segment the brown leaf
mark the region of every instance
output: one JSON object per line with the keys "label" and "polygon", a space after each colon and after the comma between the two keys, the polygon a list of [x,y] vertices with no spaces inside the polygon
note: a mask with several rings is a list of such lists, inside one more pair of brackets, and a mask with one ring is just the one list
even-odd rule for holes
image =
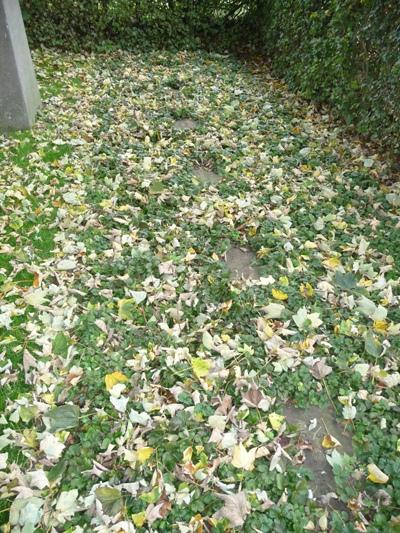
{"label": "brown leaf", "polygon": [[36,272],[34,272],[34,276],[33,285],[34,288],[38,288],[40,286],[41,278],[40,274]]}
{"label": "brown leaf", "polygon": [[243,395],[243,401],[250,407],[258,407],[260,402],[264,399],[264,395],[263,394],[257,386],[253,384],[249,390]]}
{"label": "brown leaf", "polygon": [[224,501],[224,506],[214,514],[214,519],[220,520],[225,518],[228,519],[233,527],[239,527],[243,526],[247,515],[251,512],[251,507],[246,498],[246,492],[238,492],[240,493],[227,495],[221,494],[217,496]]}
{"label": "brown leaf", "polygon": [[243,401],[247,406],[251,407],[255,407],[260,409],[264,411],[268,411],[272,403],[272,399],[264,394],[254,383],[249,390],[243,395]]}
{"label": "brown leaf", "polygon": [[310,370],[310,372],[313,376],[315,378],[319,380],[323,379],[332,372],[333,368],[327,365],[326,365],[324,361],[319,361],[314,364]]}
{"label": "brown leaf", "polygon": [[171,503],[165,494],[164,494],[156,505],[152,504],[149,505],[146,510],[146,519],[150,525],[155,521],[161,518],[163,518],[168,514],[171,509]]}
{"label": "brown leaf", "polygon": [[232,406],[232,397],[229,395],[225,395],[222,400],[215,412],[215,414],[226,416],[230,410]]}

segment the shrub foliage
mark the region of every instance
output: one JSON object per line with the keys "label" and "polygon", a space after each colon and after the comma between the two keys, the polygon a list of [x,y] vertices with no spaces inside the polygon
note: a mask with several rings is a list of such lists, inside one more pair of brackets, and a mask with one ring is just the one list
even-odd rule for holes
{"label": "shrub foliage", "polygon": [[83,46],[88,48],[109,42],[113,42],[126,47],[139,46],[196,46],[210,42],[210,38],[218,38],[221,34],[223,26],[227,21],[238,20],[247,2],[242,0],[86,0],[21,0],[26,25],[31,43],[37,45],[56,46],[66,48],[79,48]]}
{"label": "shrub foliage", "polygon": [[300,90],[305,96],[321,102],[329,102],[348,123],[354,124],[359,132],[384,143],[395,154],[400,155],[400,2],[393,0],[260,0],[246,22],[252,26],[252,34],[257,33],[261,49],[272,59],[272,64],[278,75],[284,78],[292,89]]}

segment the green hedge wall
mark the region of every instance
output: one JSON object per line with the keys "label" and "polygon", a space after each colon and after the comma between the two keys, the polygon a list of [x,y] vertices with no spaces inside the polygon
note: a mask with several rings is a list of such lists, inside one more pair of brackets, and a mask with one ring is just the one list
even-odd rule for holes
{"label": "green hedge wall", "polygon": [[248,32],[258,36],[258,45],[271,58],[273,67],[278,75],[286,80],[291,89],[300,90],[305,96],[321,102],[329,102],[341,117],[354,126],[359,132],[383,143],[396,158],[400,155],[400,0],[260,0],[247,19]]}
{"label": "green hedge wall", "polygon": [[170,46],[198,46],[220,38],[226,23],[233,22],[240,19],[246,0],[20,0],[29,39],[32,46],[45,45],[72,49],[93,48],[108,42],[115,43],[123,47]]}

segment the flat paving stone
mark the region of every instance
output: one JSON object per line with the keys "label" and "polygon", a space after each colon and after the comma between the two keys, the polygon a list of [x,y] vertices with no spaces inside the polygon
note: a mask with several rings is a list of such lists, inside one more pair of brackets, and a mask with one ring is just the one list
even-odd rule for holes
{"label": "flat paving stone", "polygon": [[[292,406],[286,406],[283,413],[288,423],[297,426],[302,438],[312,446],[311,450],[304,450],[305,458],[304,466],[313,472],[314,478],[309,485],[315,497],[319,498],[324,495],[331,492],[336,492],[336,486],[332,469],[330,465],[326,459],[327,451],[322,445],[322,441],[325,435],[329,434],[337,439],[341,444],[336,450],[340,453],[352,454],[352,442],[350,434],[336,421],[333,409],[329,407],[323,408],[314,406],[304,409],[297,408]],[[335,507],[341,507],[340,502],[331,499],[330,504]],[[316,419],[316,425],[311,423]]]}
{"label": "flat paving stone", "polygon": [[226,264],[230,272],[230,276],[232,280],[239,280],[243,278],[252,280],[256,280],[260,279],[260,275],[257,269],[254,265],[256,258],[255,254],[251,251],[245,248],[233,247],[226,252]]}
{"label": "flat paving stone", "polygon": [[223,177],[219,175],[208,169],[204,167],[197,167],[193,169],[193,175],[201,182],[205,184],[217,184],[222,178]]}
{"label": "flat paving stone", "polygon": [[174,129],[179,130],[188,130],[195,129],[198,127],[198,123],[195,121],[191,119],[179,119],[174,122],[173,127]]}

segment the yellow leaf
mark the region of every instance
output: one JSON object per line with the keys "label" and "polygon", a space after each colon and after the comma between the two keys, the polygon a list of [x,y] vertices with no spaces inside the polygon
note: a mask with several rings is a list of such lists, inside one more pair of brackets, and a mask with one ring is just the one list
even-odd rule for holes
{"label": "yellow leaf", "polygon": [[287,276],[281,276],[279,279],[279,283],[284,286],[289,286],[289,280]]}
{"label": "yellow leaf", "polygon": [[199,378],[206,377],[209,373],[210,369],[212,368],[212,364],[210,360],[199,358],[192,358],[192,366],[193,372],[197,378]]}
{"label": "yellow leaf", "polygon": [[373,324],[374,330],[381,333],[386,333],[388,328],[388,324],[386,320],[375,320]]}
{"label": "yellow leaf", "polygon": [[234,301],[230,300],[226,302],[223,302],[220,306],[221,313],[222,312],[227,313],[231,307],[233,302]]}
{"label": "yellow leaf", "polygon": [[256,235],[257,231],[257,227],[255,226],[253,226],[248,229],[248,235],[252,237],[252,236]]}
{"label": "yellow leaf", "polygon": [[285,419],[285,417],[276,413],[272,413],[268,416],[270,424],[275,431],[279,431]]}
{"label": "yellow leaf", "polygon": [[318,245],[314,242],[310,241],[307,241],[304,243],[304,247],[307,249],[313,249],[318,248]]}
{"label": "yellow leaf", "polygon": [[144,511],[134,514],[132,514],[131,517],[133,522],[136,527],[142,527],[144,524],[146,520],[146,512]]}
{"label": "yellow leaf", "polygon": [[123,383],[127,382],[128,380],[127,376],[126,376],[122,373],[118,371],[112,373],[105,376],[105,383],[107,391],[110,391],[116,384]]}
{"label": "yellow leaf", "polygon": [[383,472],[374,464],[370,464],[366,467],[368,468],[368,472],[369,474],[367,479],[374,483],[381,484],[385,484],[389,480],[389,476],[388,476]]}
{"label": "yellow leaf", "polygon": [[363,278],[358,282],[358,286],[359,285],[363,287],[368,287],[372,285],[373,281],[369,279]]}
{"label": "yellow leaf", "polygon": [[284,292],[278,289],[272,289],[272,295],[275,299],[283,301],[288,299],[288,295]]}
{"label": "yellow leaf", "polygon": [[248,470],[253,470],[254,466],[256,448],[247,451],[241,442],[240,444],[235,446],[233,450],[233,456],[231,464],[237,468]]}
{"label": "yellow leaf", "polygon": [[309,298],[313,297],[314,293],[314,290],[312,286],[308,282],[304,284],[301,284],[300,289],[300,293],[301,293],[303,297]]}
{"label": "yellow leaf", "polygon": [[136,307],[136,303],[134,299],[130,298],[131,299],[122,299],[118,301],[118,317],[124,320],[133,320],[134,314],[133,314]]}
{"label": "yellow leaf", "polygon": [[322,446],[327,449],[330,449],[335,448],[342,445],[341,444],[334,436],[327,434],[329,435],[325,435],[322,441]]}
{"label": "yellow leaf", "polygon": [[256,255],[258,259],[261,259],[267,256],[271,250],[270,248],[262,247],[257,251]]}
{"label": "yellow leaf", "polygon": [[35,430],[27,429],[26,428],[23,432],[23,443],[27,446],[31,448],[37,448],[38,446],[37,434]]}
{"label": "yellow leaf", "polygon": [[55,403],[54,393],[46,393],[42,395],[42,399],[48,404],[51,405]]}
{"label": "yellow leaf", "polygon": [[183,462],[187,463],[187,462],[191,461],[193,452],[193,448],[191,447],[189,447],[185,449],[183,453]]}
{"label": "yellow leaf", "polygon": [[336,257],[331,257],[323,261],[323,264],[328,268],[333,270],[340,266],[340,259]]}
{"label": "yellow leaf", "polygon": [[150,447],[144,447],[137,450],[137,459],[140,463],[144,463],[150,458],[154,451],[154,448]]}

